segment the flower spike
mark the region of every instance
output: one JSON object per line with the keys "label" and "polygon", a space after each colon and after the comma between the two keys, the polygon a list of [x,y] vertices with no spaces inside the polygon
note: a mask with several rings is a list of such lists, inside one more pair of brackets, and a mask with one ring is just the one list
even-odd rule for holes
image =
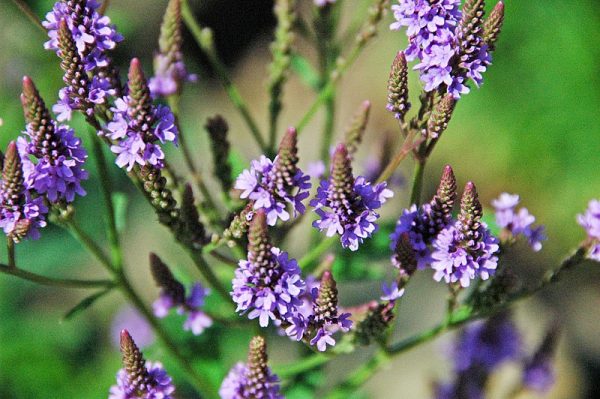
{"label": "flower spike", "polygon": [[499,1],[490,13],[489,17],[485,20],[483,30],[483,40],[488,46],[489,51],[494,51],[496,43],[501,32],[502,27],[504,22],[504,5],[503,1]]}
{"label": "flower spike", "polygon": [[408,99],[408,69],[406,57],[403,51],[397,52],[397,54],[392,64],[388,82],[388,102],[386,109],[393,113],[395,118],[402,122],[411,105]]}

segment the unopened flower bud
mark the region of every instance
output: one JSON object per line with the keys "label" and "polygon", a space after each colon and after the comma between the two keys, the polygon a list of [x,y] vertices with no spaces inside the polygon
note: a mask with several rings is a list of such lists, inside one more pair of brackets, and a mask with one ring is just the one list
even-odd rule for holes
{"label": "unopened flower bud", "polygon": [[371,106],[371,102],[367,100],[362,103],[359,109],[345,133],[345,142],[348,152],[351,156],[356,153],[358,147],[362,141],[368,120]]}
{"label": "unopened flower bud", "polygon": [[411,105],[408,99],[408,72],[407,61],[404,52],[400,51],[396,56],[392,64],[388,82],[388,103],[386,107],[390,112],[394,113],[394,117],[402,122]]}
{"label": "unopened flower bud", "polygon": [[438,139],[447,128],[453,112],[456,102],[454,98],[451,94],[447,94],[437,103],[432,112],[427,124],[427,136],[431,139]]}

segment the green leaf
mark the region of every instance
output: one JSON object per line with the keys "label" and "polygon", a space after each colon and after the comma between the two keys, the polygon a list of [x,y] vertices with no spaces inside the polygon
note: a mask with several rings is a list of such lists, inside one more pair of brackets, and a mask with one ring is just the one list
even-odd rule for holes
{"label": "green leaf", "polygon": [[126,226],[127,214],[128,198],[125,193],[120,192],[116,192],[112,194],[112,199],[114,206],[116,228],[119,233],[123,231]]}
{"label": "green leaf", "polygon": [[294,72],[299,76],[303,83],[315,90],[318,90],[320,87],[320,78],[318,73],[314,69],[308,60],[302,56],[297,54],[293,54],[291,61],[291,67]]}
{"label": "green leaf", "polygon": [[99,299],[111,291],[113,287],[110,287],[95,293],[85,298],[70,310],[63,316],[62,320],[66,321],[69,320],[83,311],[90,307],[95,301]]}

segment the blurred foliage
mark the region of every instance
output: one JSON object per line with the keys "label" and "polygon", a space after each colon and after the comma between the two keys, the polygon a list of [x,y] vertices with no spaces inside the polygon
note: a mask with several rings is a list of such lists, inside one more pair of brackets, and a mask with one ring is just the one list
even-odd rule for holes
{"label": "blurred foliage", "polygon": [[[486,205],[503,190],[521,195],[524,204],[548,228],[549,242],[536,263],[546,264],[577,244],[584,235],[575,222],[575,214],[582,211],[590,198],[599,197],[600,107],[600,11],[595,0],[572,2],[548,0],[542,2],[506,0],[507,18],[492,66],[486,74],[484,87],[461,99],[454,118],[427,168],[428,192],[433,192],[442,164],[451,163],[461,184],[474,179]],[[111,344],[111,320],[123,301],[116,292],[99,299],[89,310],[68,321],[61,321],[65,313],[87,295],[80,290],[67,291],[35,285],[0,274],[0,398],[76,397],[81,399],[104,397],[121,363],[118,349]],[[21,15],[9,0],[0,0],[2,35],[0,42],[0,143],[2,149],[24,129],[19,97],[22,74],[30,74],[48,103],[52,103],[62,82],[57,56],[41,47],[46,38]],[[371,126],[381,131],[395,128],[393,118],[383,110],[388,69],[396,51],[405,44],[402,32],[387,32],[384,25],[380,39],[371,46],[343,84],[342,115],[349,115],[363,98],[373,99],[375,111]],[[99,267],[66,232],[52,226],[44,230],[42,240],[20,244],[17,250],[18,265],[41,274],[86,278],[103,276]],[[245,167],[248,156],[256,157],[255,147],[247,143],[247,133],[207,71],[200,70],[201,82],[186,93],[183,122],[199,155],[208,149],[202,126],[204,119],[216,110],[232,120],[232,142],[241,152],[231,152],[236,172]],[[164,1],[131,2],[113,0],[109,14],[127,40],[117,50],[117,61],[125,66],[130,55],[140,55],[149,68]],[[231,365],[245,357],[246,346],[252,331],[222,328],[209,330],[200,337],[176,333],[186,351],[194,354],[201,372],[217,385]],[[385,269],[370,266],[388,257],[387,236],[394,226],[388,223],[358,256],[341,251],[334,266],[343,281],[382,277]],[[148,210],[120,171],[112,169],[121,214],[138,222],[119,227],[131,232],[141,224],[148,228]],[[243,94],[252,100],[252,109],[267,109],[264,96],[252,97],[257,82],[264,83],[266,41],[260,41],[260,50],[248,47],[247,71],[239,72]],[[78,200],[78,221],[96,237],[104,237],[98,184],[94,168],[90,167],[91,177],[86,186],[89,196]],[[178,384],[179,397],[194,398],[181,373],[157,344],[144,349],[147,359],[162,360]],[[156,222],[128,250],[134,260],[147,258],[146,237],[156,233]],[[283,124],[292,124],[310,102],[302,90],[296,100],[288,91],[284,100],[293,103],[292,118]],[[315,80],[309,58],[294,57],[293,67],[309,85]],[[308,388],[320,375],[305,375],[305,381],[289,390],[290,398],[307,398]],[[30,1],[37,14],[41,16],[54,4],[49,0]],[[193,46],[188,46],[188,59],[193,71],[201,68]],[[408,199],[400,192],[393,201],[396,205],[390,215],[397,215]],[[173,315],[166,319],[170,331],[181,329],[182,317]],[[85,141],[88,130],[79,118],[71,124]],[[147,265],[134,263],[136,269],[148,284]],[[415,103],[418,84],[413,73],[411,87]],[[152,300],[156,292],[154,288],[143,291],[145,299]],[[227,20],[220,13],[211,23],[226,25]],[[314,129],[300,140],[309,143],[318,130]],[[217,8],[223,11],[228,3],[222,0]],[[347,126],[347,121],[340,120],[337,127]],[[186,258],[172,253],[177,262]],[[209,347],[207,342],[218,342],[218,347]],[[259,20],[267,24],[271,16]]]}

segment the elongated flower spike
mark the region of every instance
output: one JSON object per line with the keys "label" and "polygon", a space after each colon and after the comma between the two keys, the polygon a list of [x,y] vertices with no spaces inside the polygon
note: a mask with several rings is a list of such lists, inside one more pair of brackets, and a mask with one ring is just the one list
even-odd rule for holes
{"label": "elongated flower spike", "polygon": [[234,216],[227,229],[226,228],[222,235],[224,240],[226,240],[228,245],[232,248],[235,244],[235,241],[242,239],[246,234],[248,230],[250,222],[254,215],[254,204],[250,202],[238,213]]}
{"label": "elongated flower spike", "polygon": [[466,185],[461,198],[460,211],[458,218],[461,224],[461,231],[462,233],[468,241],[477,239],[479,235],[479,229],[481,225],[481,220],[483,213],[483,209],[478,197],[478,194],[475,186],[473,182],[468,182]]}
{"label": "elongated flower spike", "polygon": [[360,106],[358,111],[353,118],[345,133],[345,142],[349,155],[353,156],[356,152],[363,139],[369,117],[371,106],[371,102],[366,99]]}
{"label": "elongated flower spike", "polygon": [[236,189],[243,190],[239,197],[253,201],[255,210],[264,209],[267,215],[267,221],[269,225],[274,226],[279,218],[284,221],[290,220],[290,214],[287,209],[289,204],[292,209],[292,217],[304,213],[305,207],[302,201],[308,197],[311,185],[309,176],[303,173],[297,166],[298,159],[297,152],[297,134],[295,129],[290,127],[282,138],[276,158],[272,161],[263,155],[260,159],[252,161],[250,169],[244,170],[238,177],[235,184]]}
{"label": "elongated flower spike", "polygon": [[162,21],[159,39],[159,51],[154,58],[154,66],[155,76],[149,80],[149,89],[154,96],[168,96],[181,93],[183,82],[188,81],[192,82],[197,80],[197,75],[189,74],[183,61],[183,56],[181,50],[183,40],[182,29],[181,0],[170,0],[168,4]]}
{"label": "elongated flower spike", "polygon": [[393,113],[395,118],[404,122],[404,118],[411,106],[411,105],[408,99],[408,69],[406,57],[403,51],[399,51],[396,56],[392,64],[388,81],[388,102],[386,109]]}
{"label": "elongated flower spike", "polygon": [[456,102],[453,96],[449,94],[447,94],[436,104],[427,123],[427,135],[429,139],[438,139],[447,128],[453,112]]}
{"label": "elongated flower spike", "polygon": [[173,399],[172,395],[175,390],[170,376],[168,376],[161,363],[145,361],[142,354],[136,345],[133,339],[127,330],[122,330],[120,336],[120,345],[123,358],[123,367],[117,374],[117,384],[111,387],[109,395],[109,399],[129,399],[144,398],[148,399],[152,398]]}
{"label": "elongated flower spike", "polygon": [[304,293],[306,285],[301,276],[297,261],[289,258],[287,254],[272,246],[268,233],[266,212],[260,208],[254,215],[250,223],[248,234],[248,251],[247,260],[240,260],[239,265],[235,272],[235,276],[232,282],[233,290],[231,294],[234,302],[238,305],[236,311],[242,314],[247,313],[249,319],[259,318],[260,327],[267,327],[270,321],[277,325],[297,326],[300,331],[297,336],[290,331],[289,336],[294,335],[298,341],[304,335],[304,327],[303,320],[299,319],[299,311],[298,307],[302,305],[300,298]]}
{"label": "elongated flower spike", "polygon": [[484,41],[483,36],[483,23],[485,0],[466,0],[462,10],[462,17],[457,29],[459,46],[460,48],[458,53],[459,61],[458,65],[465,77],[470,79],[479,87],[483,80],[482,73],[486,71],[487,67],[491,62],[491,57],[488,51],[488,46]]}
{"label": "elongated flower spike", "polygon": [[45,215],[49,211],[44,204],[42,197],[33,198],[30,188],[25,180],[21,156],[15,142],[10,142],[4,155],[2,174],[2,179],[0,183],[0,226],[6,235],[16,243],[18,243],[25,238],[35,239],[39,238],[39,229],[46,226]]}
{"label": "elongated flower spike", "polygon": [[379,216],[375,211],[389,198],[393,197],[393,192],[388,189],[385,182],[373,185],[360,175],[355,179],[352,173],[351,161],[348,155],[348,150],[344,144],[338,144],[331,160],[331,172],[328,179],[322,180],[315,197],[310,203],[321,218],[313,222],[313,226],[321,231],[326,231],[326,236],[340,235],[340,240],[343,247],[357,250],[360,244],[377,230],[375,222]]}
{"label": "elongated flower spike", "polygon": [[452,211],[457,195],[457,188],[456,179],[452,167],[449,165],[445,165],[436,194],[430,203],[432,212],[431,217],[434,224],[439,227],[438,231],[449,224],[452,218]]}
{"label": "elongated flower spike", "polygon": [[395,301],[387,301],[389,302],[381,303],[373,302],[370,306],[365,317],[362,321],[358,322],[354,331],[354,341],[361,345],[366,346],[370,345],[372,341],[381,342],[385,335],[385,332],[393,321],[394,319],[394,314],[393,310],[395,305]]}
{"label": "elongated flower spike", "polygon": [[182,195],[181,202],[179,227],[177,232],[179,241],[187,242],[192,246],[199,249],[210,240],[207,237],[206,231],[204,226],[200,219],[199,213],[195,203],[193,191],[191,186],[189,183],[185,185]]}
{"label": "elongated flower spike", "polygon": [[261,336],[256,336],[250,341],[247,363],[237,363],[230,371],[222,383],[219,392],[221,399],[238,399],[253,398],[276,399],[283,399],[283,395],[280,393],[279,378],[274,374],[268,366],[268,359],[266,341]]}
{"label": "elongated flower spike", "polygon": [[496,43],[501,32],[502,27],[504,22],[504,3],[500,0],[493,9],[487,19],[485,20],[483,28],[483,40],[488,46],[488,51],[494,51]]}
{"label": "elongated flower spike", "polygon": [[215,115],[214,117],[208,118],[205,127],[209,134],[213,157],[213,172],[221,185],[223,192],[228,193],[231,189],[233,185],[232,170],[231,162],[229,161],[230,145],[228,138],[228,133],[229,127],[226,120],[220,115]]}
{"label": "elongated flower spike", "polygon": [[24,136],[18,139],[21,153],[30,157],[24,161],[27,165],[28,172],[26,178],[31,186],[40,194],[44,194],[51,203],[55,204],[74,201],[76,194],[83,196],[86,192],[81,185],[82,181],[88,179],[88,174],[82,167],[88,156],[80,139],[75,136],[74,131],[67,126],[57,124],[52,118],[33,82],[29,77],[24,77],[21,99],[27,124],[25,134],[30,137],[29,143]]}
{"label": "elongated flower spike", "polygon": [[166,296],[176,304],[183,303],[185,296],[185,288],[174,276],[166,264],[154,253],[150,253],[150,263],[151,273],[156,283],[160,288],[163,294]]}

